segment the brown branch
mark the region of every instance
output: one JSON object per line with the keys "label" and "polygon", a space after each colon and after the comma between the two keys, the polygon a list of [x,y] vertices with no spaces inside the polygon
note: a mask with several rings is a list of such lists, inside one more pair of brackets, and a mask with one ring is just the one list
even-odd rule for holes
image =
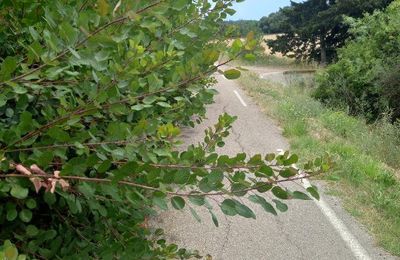
{"label": "brown branch", "polygon": [[[178,192],[166,191],[158,188],[136,183],[129,181],[117,181],[116,183],[120,185],[143,189],[153,191],[159,191],[164,193],[168,195],[177,196],[187,197],[192,196],[201,196],[203,197],[208,196],[233,195],[251,191],[256,190],[263,187],[267,185],[276,185],[282,183],[288,182],[292,182],[298,180],[307,179],[318,174],[314,174],[312,175],[304,175],[277,180],[270,180],[259,185],[237,191],[231,192],[213,192],[207,193],[195,191],[188,192],[184,193]],[[56,177],[52,175],[46,174],[23,175],[21,174],[14,173],[10,174],[0,174],[0,178],[42,178],[47,179],[49,178],[61,180],[73,180],[85,182],[91,182],[101,184],[108,184],[113,183],[113,180],[108,179],[94,178],[85,177],[77,176],[66,176]]]}
{"label": "brown branch", "polygon": [[[122,104],[130,101],[133,99],[141,99],[149,96],[166,92],[172,89],[181,87],[201,79],[209,74],[214,72],[220,67],[234,60],[239,54],[237,56],[219,64],[204,72],[204,73],[192,78],[185,80],[174,86],[163,88],[156,91],[151,92],[143,94],[129,98],[124,99],[100,106],[103,109],[107,109],[112,106],[118,104]],[[23,142],[41,134],[44,131],[59,123],[69,119],[73,116],[80,116],[89,112],[94,111],[99,109],[99,107],[93,107],[85,109],[81,108],[52,121],[40,127],[40,128],[29,133],[13,143],[3,148],[2,151],[6,150],[10,147]]]}
{"label": "brown branch", "polygon": [[86,6],[89,0],[85,0],[82,4],[78,11],[79,12],[83,11],[83,10]]}
{"label": "brown branch", "polygon": [[[76,145],[74,144],[56,144],[54,145],[42,146],[34,147],[20,148],[8,150],[4,150],[5,153],[17,152],[26,151],[31,151],[36,149],[39,150],[46,149],[61,148],[76,147]],[[88,143],[81,143],[81,145],[90,147],[91,146],[95,146],[112,144],[121,145],[125,145],[133,142],[129,141],[124,141],[126,140],[122,141],[108,141],[104,142]]]}

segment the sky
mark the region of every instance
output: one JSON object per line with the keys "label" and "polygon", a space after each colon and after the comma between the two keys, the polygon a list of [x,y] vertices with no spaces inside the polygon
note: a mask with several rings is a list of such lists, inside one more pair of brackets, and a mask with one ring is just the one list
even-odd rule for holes
{"label": "sky", "polygon": [[280,7],[282,7],[290,5],[290,0],[247,0],[241,3],[235,3],[233,9],[237,10],[236,14],[228,18],[227,20],[238,20],[242,19],[247,20],[258,20],[262,17],[274,12],[278,11]]}

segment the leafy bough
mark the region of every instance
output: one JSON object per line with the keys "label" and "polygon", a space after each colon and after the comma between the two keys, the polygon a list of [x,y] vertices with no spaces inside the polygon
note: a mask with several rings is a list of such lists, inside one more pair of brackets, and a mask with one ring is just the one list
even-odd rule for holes
{"label": "leafy bough", "polygon": [[[2,1],[0,5],[1,22],[16,21],[13,25],[21,33],[13,36],[19,40],[6,39],[14,47],[1,52],[10,54],[0,60],[0,240],[5,242],[0,248],[0,258],[15,259],[19,252],[31,258],[43,259],[56,258],[83,259],[87,258],[156,259],[189,258],[198,254],[165,242],[162,231],[149,229],[144,223],[148,217],[157,214],[156,208],[166,209],[170,207],[181,210],[188,206],[195,218],[199,219],[193,206],[207,207],[216,226],[218,222],[209,199],[223,199],[218,205],[224,214],[256,218],[247,202],[259,204],[265,211],[274,214],[288,209],[284,200],[317,197],[315,186],[303,191],[290,191],[284,184],[317,175],[329,168],[329,160],[318,159],[305,165],[303,172],[295,167],[299,157],[290,153],[248,156],[244,154],[229,156],[216,153],[217,148],[223,146],[235,117],[223,114],[216,124],[206,130],[204,141],[185,149],[179,148],[180,128],[194,126],[204,118],[206,105],[212,103],[214,95],[212,74],[219,71],[232,80],[240,76],[239,69],[222,70],[223,66],[240,55],[249,55],[258,43],[251,33],[244,41],[235,40],[229,49],[218,25],[232,12],[232,0],[216,1],[213,6],[207,1],[172,0],[154,1],[116,1],[98,0],[65,2],[48,0],[35,3]],[[274,199],[269,202],[261,193],[272,195]],[[228,58],[215,66],[221,56]],[[0,38],[4,30],[11,26],[5,26],[0,29]],[[6,31],[5,36],[13,35],[13,31]]]}

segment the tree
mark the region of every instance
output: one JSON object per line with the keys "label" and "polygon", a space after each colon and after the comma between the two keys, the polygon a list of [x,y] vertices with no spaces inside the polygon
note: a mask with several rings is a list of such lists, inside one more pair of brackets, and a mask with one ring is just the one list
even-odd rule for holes
{"label": "tree", "polygon": [[351,26],[350,32],[355,38],[348,41],[344,47],[338,51],[338,61],[330,66],[317,77],[318,86],[314,95],[325,103],[334,106],[347,108],[350,114],[355,115],[363,115],[370,121],[374,121],[388,113],[393,121],[400,118],[400,106],[399,102],[400,92],[400,80],[399,76],[400,60],[400,40],[399,36],[400,8],[399,1],[396,1],[383,12],[376,12],[359,20],[349,19]]}
{"label": "tree", "polygon": [[387,6],[393,0],[369,0],[365,1],[357,0],[346,1],[332,0],[308,0],[301,3],[291,2],[291,8],[281,9],[282,15],[286,16],[285,25],[281,26],[284,34],[280,36],[275,40],[270,40],[267,42],[273,52],[280,52],[288,56],[293,57],[299,60],[315,60],[324,65],[333,60],[336,56],[336,50],[344,45],[345,41],[349,37],[348,30],[348,26],[343,21],[344,16],[348,16],[356,18],[361,16],[365,13],[370,13],[377,9],[381,9]]}
{"label": "tree", "polygon": [[286,11],[292,7],[289,6],[287,7],[281,8],[280,10],[260,19],[259,24],[260,29],[266,34],[273,34],[282,33],[286,31],[288,31],[284,28],[288,23],[287,18],[285,14]]}
{"label": "tree", "polygon": [[[249,54],[258,44],[251,33],[244,41],[235,40],[229,49],[219,26],[231,12],[232,0],[216,1],[167,0],[117,1],[106,0],[42,1],[7,1],[0,2],[1,22],[7,26],[0,29],[1,38],[9,45],[2,46],[0,72],[0,232],[0,258],[15,259],[19,253],[35,259],[158,259],[189,258],[198,254],[166,242],[162,236],[162,230],[151,230],[145,224],[145,219],[155,214],[157,209],[173,208],[177,210],[188,208],[197,219],[195,208],[199,206],[207,208],[214,223],[219,225],[213,209],[208,202],[208,197],[225,196],[225,200],[219,205],[225,215],[255,218],[254,212],[247,204],[251,202],[264,208],[267,213],[277,214],[276,207],[259,194],[269,192],[277,204],[289,199],[310,199],[309,195],[319,197],[315,187],[310,187],[304,193],[283,188],[282,183],[312,176],[328,169],[327,161],[317,160],[306,164],[304,172],[290,166],[298,161],[298,157],[291,153],[248,156],[242,153],[232,156],[216,154],[216,147],[223,146],[223,138],[229,135],[229,130],[235,118],[226,114],[221,115],[216,125],[206,130],[204,141],[178,152],[180,127],[193,126],[204,118],[205,105],[211,103],[216,92],[211,88],[215,80],[210,76],[219,70],[230,80],[241,76],[238,69],[220,70],[225,64],[239,56]],[[220,56],[227,59],[215,65]]]}

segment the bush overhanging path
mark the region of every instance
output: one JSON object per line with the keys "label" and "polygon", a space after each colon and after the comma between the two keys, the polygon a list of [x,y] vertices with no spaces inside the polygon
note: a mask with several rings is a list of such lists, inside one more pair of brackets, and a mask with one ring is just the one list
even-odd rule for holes
{"label": "bush overhanging path", "polygon": [[[319,158],[306,164],[303,171],[294,166],[298,161],[298,156],[290,153],[247,156],[243,153],[232,156],[217,154],[215,150],[223,145],[235,118],[226,114],[221,115],[215,125],[205,130],[205,140],[178,153],[180,127],[192,127],[204,118],[206,105],[211,103],[216,92],[211,86],[216,82],[210,75],[218,70],[229,79],[237,79],[241,72],[236,69],[221,70],[225,64],[242,55],[250,54],[258,43],[251,32],[244,41],[236,40],[229,48],[219,26],[226,16],[234,13],[231,0],[216,1],[213,6],[206,1],[173,0],[153,1],[117,1],[97,0],[64,2],[47,0],[36,3],[21,1],[4,1],[0,3],[0,23],[7,25],[0,28],[0,40],[5,43],[0,48],[0,174],[0,240],[5,242],[0,247],[0,258],[13,259],[26,257],[39,259],[60,258],[82,259],[87,258],[171,259],[197,256],[196,252],[165,242],[162,230],[151,231],[144,223],[147,217],[155,214],[155,207],[165,210],[171,207],[179,210],[188,207],[197,220],[195,207],[207,207],[214,222],[218,226],[215,210],[206,199],[211,196],[221,196],[225,198],[218,208],[228,216],[256,217],[247,201],[258,204],[271,214],[278,214],[273,205],[258,194],[267,192],[282,203],[289,199],[310,199],[318,196],[316,188],[312,186],[305,191],[293,191],[283,187],[283,183],[310,177],[328,170],[330,162],[328,158]],[[228,58],[215,66],[220,57]]]}

